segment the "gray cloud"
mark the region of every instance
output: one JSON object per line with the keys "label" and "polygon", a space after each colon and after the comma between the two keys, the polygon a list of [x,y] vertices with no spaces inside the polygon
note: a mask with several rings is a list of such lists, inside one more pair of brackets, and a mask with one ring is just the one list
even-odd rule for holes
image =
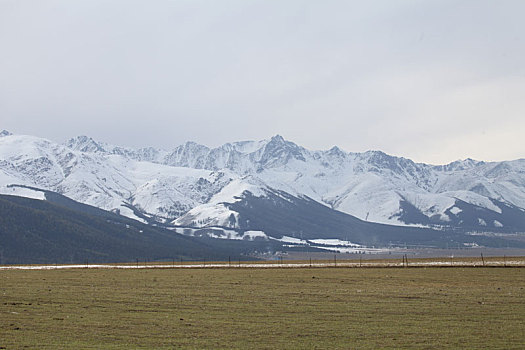
{"label": "gray cloud", "polygon": [[525,105],[525,55],[523,14],[525,5],[522,1],[274,1],[13,1],[0,1],[0,104],[1,128],[46,137],[60,141],[77,134],[87,134],[105,141],[132,146],[156,145],[169,148],[189,139],[212,146],[233,140],[266,138],[277,133],[309,148],[328,148],[335,144],[349,151],[376,149],[426,162],[441,163],[468,157],[487,160],[497,160],[524,157]]}

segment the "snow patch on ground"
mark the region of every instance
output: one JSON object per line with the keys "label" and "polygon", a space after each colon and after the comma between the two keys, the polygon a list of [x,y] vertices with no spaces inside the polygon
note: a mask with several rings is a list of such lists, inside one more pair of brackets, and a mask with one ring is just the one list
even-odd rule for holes
{"label": "snow patch on ground", "polygon": [[149,223],[148,222],[142,218],[135,215],[133,211],[129,208],[125,206],[121,205],[118,207],[118,211],[120,215],[136,220],[145,224]]}
{"label": "snow patch on ground", "polygon": [[395,248],[381,248],[367,247],[349,241],[337,239],[322,239],[302,240],[297,238],[286,236],[281,237],[283,238],[277,239],[269,236],[270,239],[279,241],[285,243],[289,243],[285,247],[293,247],[298,245],[311,247],[329,251],[341,253],[368,254],[375,254],[384,253],[395,250]]}
{"label": "snow patch on ground", "polygon": [[204,227],[219,226],[236,228],[238,220],[238,213],[231,210],[223,204],[203,204],[192,209],[182,217],[177,219],[173,222],[175,225],[199,227]]}
{"label": "snow patch on ground", "polygon": [[243,237],[243,239],[247,239],[251,240],[260,239],[268,240],[268,236],[262,231],[257,231],[253,230],[255,231],[245,231]]}
{"label": "snow patch on ground", "polygon": [[314,239],[308,241],[317,244],[331,246],[340,246],[357,247],[361,247],[361,245],[347,241],[342,240],[338,239]]}
{"label": "snow patch on ground", "polygon": [[[218,227],[210,227],[206,229],[206,235],[211,238],[221,239],[238,240],[242,240],[243,236],[236,231],[234,230],[223,229]],[[194,237],[198,230],[193,230],[192,229]],[[185,232],[184,229],[183,232]]]}
{"label": "snow patch on ground", "polygon": [[283,237],[279,239],[271,237],[270,238],[274,240],[280,241],[285,243],[298,244],[303,244],[305,245],[309,243],[305,240],[303,240],[296,238],[287,236],[283,236]]}
{"label": "snow patch on ground", "polygon": [[42,191],[35,190],[27,188],[15,186],[1,186],[0,189],[0,194],[10,195],[23,197],[40,200],[46,200],[45,193]]}
{"label": "snow patch on ground", "polygon": [[244,233],[240,233],[234,230],[221,227],[210,226],[205,228],[197,228],[175,227],[169,227],[168,229],[176,233],[189,236],[200,236],[204,235],[213,238],[217,239],[240,240],[248,240],[250,241],[264,239],[262,240],[267,240],[270,238],[262,231],[245,231]]}
{"label": "snow patch on ground", "polygon": [[[298,262],[288,263],[250,263],[244,262],[237,264],[232,264],[227,262],[221,263],[211,263],[175,264],[129,264],[125,265],[113,264],[90,264],[62,265],[20,265],[0,266],[0,270],[42,270],[65,269],[150,269],[155,268],[159,269],[180,268],[259,268],[294,268],[317,267],[333,267],[335,262],[319,262],[315,261],[311,263],[302,263]],[[408,265],[414,267],[449,266],[467,266],[471,267],[478,266],[525,266],[524,262],[520,260],[491,260],[486,263],[469,261],[444,261],[410,261]],[[346,261],[336,261],[337,266],[346,267],[399,267],[406,266],[404,262],[389,262],[361,261],[350,262]]]}
{"label": "snow patch on ground", "polygon": [[451,208],[450,211],[452,214],[456,215],[460,213],[461,212],[463,211],[459,208],[455,206]]}
{"label": "snow patch on ground", "polygon": [[358,247],[354,248],[352,247],[348,247],[326,246],[320,246],[312,245],[311,247],[339,253],[356,254],[382,254],[387,253],[392,251],[392,249],[386,248],[380,248]]}

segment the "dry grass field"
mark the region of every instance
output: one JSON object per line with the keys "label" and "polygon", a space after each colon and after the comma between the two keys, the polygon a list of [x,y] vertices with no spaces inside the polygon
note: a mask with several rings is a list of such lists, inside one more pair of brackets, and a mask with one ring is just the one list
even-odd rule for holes
{"label": "dry grass field", "polygon": [[90,269],[28,271],[0,270],[0,348],[71,349],[128,349],[132,348],[179,349],[341,349],[416,348],[525,349],[525,268],[473,267],[429,268],[373,268],[207,269],[140,269],[136,270]]}

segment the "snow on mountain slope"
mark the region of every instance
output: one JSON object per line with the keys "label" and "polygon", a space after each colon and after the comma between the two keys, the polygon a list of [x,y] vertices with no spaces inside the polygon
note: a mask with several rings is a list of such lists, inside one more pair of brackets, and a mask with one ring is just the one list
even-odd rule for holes
{"label": "snow on mountain slope", "polygon": [[[249,173],[263,181],[268,187],[280,190],[296,195],[304,195],[331,207],[365,220],[396,225],[409,223],[402,219],[402,202],[407,202],[414,206],[422,215],[432,219],[432,223],[447,225],[450,221],[448,211],[453,210],[457,200],[461,200],[476,206],[499,213],[501,208],[493,204],[492,199],[511,204],[520,208],[525,208],[525,160],[495,163],[478,162],[470,159],[455,162],[445,166],[437,166],[415,163],[408,159],[390,156],[378,151],[371,151],[363,153],[346,153],[335,147],[327,151],[310,151],[286,141],[279,135],[270,140],[259,142],[260,148],[252,147],[249,153],[242,154],[225,146],[212,150],[200,148],[198,166],[213,169],[225,167],[239,174]],[[180,157],[177,164],[189,164],[190,160]],[[212,157],[218,153],[221,157]]]}
{"label": "snow on mountain slope", "polygon": [[199,227],[217,227],[239,228],[239,216],[237,212],[230,210],[226,204],[234,203],[239,201],[243,198],[247,192],[254,196],[259,197],[265,196],[265,185],[256,179],[249,177],[244,177],[232,181],[219,192],[214,195],[207,203],[199,205],[189,211],[184,215],[173,222],[175,225]]}
{"label": "snow on mountain slope", "polygon": [[[481,162],[469,159],[438,166],[416,163],[408,159],[391,156],[379,151],[370,151],[362,153],[347,153],[336,147],[326,151],[310,151],[277,135],[268,140],[233,142],[214,148],[188,142],[169,151],[151,148],[133,149],[101,143],[85,136],[76,137],[61,145],[36,137],[13,135],[5,131],[0,138],[0,186],[0,192],[7,192],[6,185],[14,183],[53,190],[79,201],[106,209],[120,209],[123,214],[134,217],[134,209],[162,221],[184,224],[229,226],[232,213],[223,203],[230,203],[246,191],[262,196],[266,189],[286,192],[296,197],[308,197],[330,208],[341,211],[367,221],[399,225],[461,225],[467,219],[465,210],[469,211],[469,222],[485,223],[487,227],[506,226],[505,220],[510,214],[502,212],[515,208],[514,217],[525,207],[525,159],[503,162]],[[231,193],[218,200],[220,194],[228,193],[232,189]]]}
{"label": "snow on mountain slope", "polygon": [[9,135],[0,138],[0,166],[5,176],[18,179],[24,184],[32,184],[43,187],[52,187],[58,185],[61,179],[65,177],[74,157],[71,151],[65,148],[46,140],[28,136]]}
{"label": "snow on mountain slope", "polygon": [[183,168],[132,160],[124,156],[104,153],[75,151],[43,139],[27,136],[12,135],[0,138],[0,192],[10,194],[14,190],[6,186],[13,184],[32,186],[57,192],[82,203],[93,205],[108,210],[119,210],[122,214],[136,218],[129,206],[132,206],[148,214],[165,220],[172,219],[205,202],[232,180],[235,175],[228,172],[214,172],[206,170]]}
{"label": "snow on mountain slope", "polygon": [[189,210],[203,203],[207,203],[214,194],[218,192],[235,178],[235,175],[222,172],[212,172],[200,170],[157,165],[160,171],[147,173],[136,177],[141,179],[131,198],[131,204],[147,213],[153,213],[158,217],[162,218],[166,221],[181,216]]}
{"label": "snow on mountain slope", "polygon": [[32,189],[23,187],[15,186],[9,186],[11,187],[0,188],[0,194],[4,194],[9,195],[22,197],[40,200],[45,200],[46,198],[44,192],[40,191],[36,191]]}

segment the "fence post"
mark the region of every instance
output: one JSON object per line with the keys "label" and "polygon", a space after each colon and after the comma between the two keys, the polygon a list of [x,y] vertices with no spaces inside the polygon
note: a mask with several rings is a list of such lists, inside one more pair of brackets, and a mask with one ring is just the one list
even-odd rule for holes
{"label": "fence post", "polygon": [[482,265],[485,266],[484,258],[482,252],[481,255]]}

